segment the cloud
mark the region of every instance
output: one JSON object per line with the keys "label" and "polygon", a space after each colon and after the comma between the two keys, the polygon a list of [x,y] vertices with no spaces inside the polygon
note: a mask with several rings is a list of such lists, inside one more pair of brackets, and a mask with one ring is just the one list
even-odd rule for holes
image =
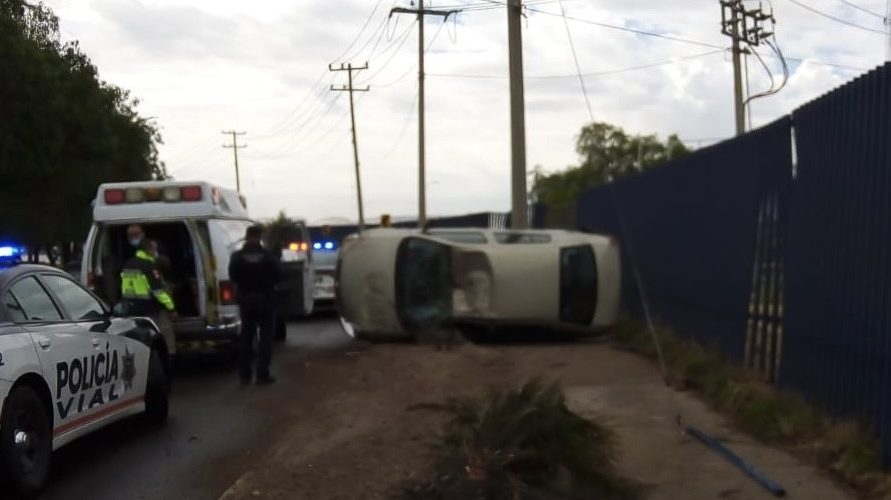
{"label": "cloud", "polygon": [[[50,0],[67,38],[77,38],[107,80],[128,89],[143,100],[139,110],[161,125],[165,141],[160,153],[174,175],[235,186],[231,150],[223,150],[221,128],[245,130],[247,148],[241,151],[242,185],[256,216],[271,216],[280,209],[312,220],[332,216],[356,217],[355,186],[347,95],[336,98],[327,87],[346,83],[346,74],[326,72],[329,62],[369,63],[369,69],[355,76],[357,85],[371,85],[371,91],[357,96],[356,119],[366,214],[413,215],[417,209],[417,30],[409,16],[388,17],[390,7],[402,0],[339,0],[335,2],[270,0],[261,3],[230,0]],[[499,9],[464,12],[446,26],[431,17],[427,23],[426,79],[428,212],[441,214],[483,210],[505,210],[509,208],[510,142],[506,12]],[[704,54],[709,48],[570,20],[569,26],[595,119],[614,123],[636,133],[678,134],[696,144],[733,134],[732,69],[725,53]],[[529,10],[523,26],[528,165],[554,170],[575,163],[574,137],[589,118],[562,18]],[[804,60],[790,64],[791,80],[780,94],[755,101],[752,107],[753,124],[763,125],[856,76],[858,72],[820,65],[813,61],[830,61],[866,69],[883,62],[885,38],[816,16],[788,2],[774,2],[778,38],[786,55]],[[626,28],[649,31],[725,47],[730,41],[719,32],[720,12],[717,2],[698,0],[562,0],[569,16]],[[881,20],[855,11],[834,0],[810,0],[814,7],[865,26],[881,28]],[[748,73],[752,91],[769,87],[767,73],[751,58]],[[863,7],[883,13],[885,0],[857,0]],[[432,7],[476,2],[469,0],[427,0]],[[556,3],[532,5],[535,10],[559,13]],[[775,75],[781,69],[776,58],[764,57]],[[461,78],[453,75],[495,76],[491,78]]]}

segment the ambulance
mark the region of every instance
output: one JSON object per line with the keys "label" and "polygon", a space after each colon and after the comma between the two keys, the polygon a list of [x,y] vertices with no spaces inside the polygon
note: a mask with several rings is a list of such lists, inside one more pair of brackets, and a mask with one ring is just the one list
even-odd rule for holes
{"label": "ambulance", "polygon": [[[126,238],[127,227],[132,224],[141,225],[147,237],[158,241],[159,251],[169,263],[162,273],[175,302],[178,318],[174,324],[177,341],[176,352],[211,351],[225,351],[234,347],[241,323],[238,307],[235,301],[235,288],[228,275],[229,256],[242,246],[246,228],[257,222],[249,216],[245,197],[234,191],[204,182],[147,181],[143,182],[108,183],[100,185],[93,206],[93,223],[84,246],[81,281],[109,304],[117,304],[120,298],[120,273],[122,266],[134,253]],[[307,315],[312,309],[312,282],[299,273],[287,273],[287,282],[280,283],[277,300],[278,318]],[[284,320],[278,319],[276,336],[281,340],[285,335]]]}

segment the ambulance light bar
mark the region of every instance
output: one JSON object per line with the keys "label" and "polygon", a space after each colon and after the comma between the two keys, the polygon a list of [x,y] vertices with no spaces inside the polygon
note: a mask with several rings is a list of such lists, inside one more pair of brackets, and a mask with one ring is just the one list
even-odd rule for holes
{"label": "ambulance light bar", "polygon": [[200,185],[185,185],[187,186],[148,187],[144,188],[136,187],[132,187],[124,189],[118,188],[112,188],[104,190],[104,201],[106,205],[130,204],[161,201],[169,203],[174,202],[195,202],[203,200],[203,193]]}

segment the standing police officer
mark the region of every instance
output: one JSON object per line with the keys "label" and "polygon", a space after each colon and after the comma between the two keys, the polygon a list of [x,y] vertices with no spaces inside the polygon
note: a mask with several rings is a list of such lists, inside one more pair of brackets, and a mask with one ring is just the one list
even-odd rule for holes
{"label": "standing police officer", "polygon": [[156,243],[152,240],[143,237],[139,240],[136,254],[124,264],[121,274],[121,297],[127,309],[127,314],[134,316],[147,316],[154,320],[167,344],[168,352],[172,357],[176,352],[175,336],[171,317],[175,318],[176,314],[174,302],[163,282],[157,265],[155,252]]}
{"label": "standing police officer", "polygon": [[272,354],[275,312],[275,286],[281,278],[278,263],[274,256],[262,246],[263,226],[253,225],[247,229],[243,247],[231,255],[229,267],[229,275],[236,288],[236,297],[241,313],[242,325],[239,362],[241,383],[247,384],[251,383],[254,353],[253,344],[259,330],[258,350],[255,370],[257,383],[261,385],[274,383],[275,379],[269,373]]}

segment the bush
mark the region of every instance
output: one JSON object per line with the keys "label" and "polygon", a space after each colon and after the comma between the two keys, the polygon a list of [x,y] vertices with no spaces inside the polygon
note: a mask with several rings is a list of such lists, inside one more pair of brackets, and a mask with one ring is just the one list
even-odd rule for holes
{"label": "bush", "polygon": [[612,432],[600,423],[582,418],[567,408],[563,392],[557,383],[547,384],[539,379],[533,379],[517,389],[491,389],[486,397],[478,400],[453,400],[443,405],[421,405],[415,408],[444,410],[452,416],[445,426],[442,444],[437,450],[440,460],[435,480],[408,489],[408,498],[449,500],[466,499],[505,500],[512,499],[626,499],[637,497],[637,486],[616,474],[614,440]]}

